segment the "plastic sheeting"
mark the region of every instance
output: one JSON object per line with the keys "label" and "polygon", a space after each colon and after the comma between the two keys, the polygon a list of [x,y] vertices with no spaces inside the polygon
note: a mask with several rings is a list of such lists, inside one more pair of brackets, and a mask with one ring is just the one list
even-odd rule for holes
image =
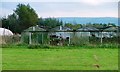
{"label": "plastic sheeting", "polygon": [[14,34],[9,30],[4,28],[0,28],[0,36],[10,36]]}

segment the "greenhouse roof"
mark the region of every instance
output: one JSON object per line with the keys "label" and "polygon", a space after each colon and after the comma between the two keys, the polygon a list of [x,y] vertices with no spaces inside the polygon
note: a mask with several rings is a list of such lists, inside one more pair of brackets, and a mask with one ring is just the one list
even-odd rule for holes
{"label": "greenhouse roof", "polygon": [[0,28],[0,36],[6,35],[9,36],[13,35],[12,31],[9,30],[4,28]]}
{"label": "greenhouse roof", "polygon": [[59,26],[58,27],[52,28],[51,31],[71,31],[73,30],[67,27]]}
{"label": "greenhouse roof", "polygon": [[30,27],[27,29],[23,31],[29,31],[27,32],[32,31],[34,31],[32,32],[37,31],[47,31],[45,29],[41,28],[38,26],[32,26],[34,27]]}
{"label": "greenhouse roof", "polygon": [[[50,31],[53,32],[51,31],[58,32],[73,32],[73,30],[67,27],[59,26],[54,28],[53,28],[50,30],[48,31]],[[78,32],[99,32],[100,30],[94,27],[84,27],[80,28],[77,30],[75,31]],[[29,31],[36,32],[43,32],[44,31],[45,33],[46,30],[37,26],[32,26],[34,27],[30,27],[27,29],[23,31],[27,32],[31,32]],[[118,31],[118,28],[120,32],[120,27],[110,27],[103,30],[104,31],[108,32],[113,31]]]}
{"label": "greenhouse roof", "polygon": [[117,27],[109,27],[109,28],[102,30],[105,31],[118,31],[119,28]]}
{"label": "greenhouse roof", "polygon": [[99,31],[99,29],[92,27],[82,27],[84,28],[80,28],[76,31]]}

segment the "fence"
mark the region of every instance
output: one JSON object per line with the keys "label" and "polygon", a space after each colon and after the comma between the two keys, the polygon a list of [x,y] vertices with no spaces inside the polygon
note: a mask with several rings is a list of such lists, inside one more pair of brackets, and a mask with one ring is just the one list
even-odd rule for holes
{"label": "fence", "polygon": [[[52,32],[42,31],[29,31],[31,32],[26,32],[22,33],[21,38],[21,39],[23,43],[32,44],[43,44],[58,45],[81,45],[94,44],[109,43],[118,43],[118,36],[117,32],[113,32],[113,34],[110,32],[102,32],[104,33],[98,32],[85,32],[73,31],[75,32],[71,31],[56,31]],[[109,34],[106,34],[107,33]]]}
{"label": "fence", "polygon": [[[62,31],[54,32],[40,31],[42,32],[38,31],[34,31],[36,32],[24,32],[20,35],[14,34],[16,35],[10,36],[0,36],[0,44],[17,44],[21,43],[30,44],[42,44],[57,45],[80,45],[95,44],[101,44],[101,38],[102,40],[103,45],[105,43],[118,43],[119,35],[117,32],[113,32],[113,34],[110,32],[104,32],[101,36],[101,33],[99,32],[80,32],[64,31],[66,32]],[[111,35],[107,35],[106,33],[110,34]]]}

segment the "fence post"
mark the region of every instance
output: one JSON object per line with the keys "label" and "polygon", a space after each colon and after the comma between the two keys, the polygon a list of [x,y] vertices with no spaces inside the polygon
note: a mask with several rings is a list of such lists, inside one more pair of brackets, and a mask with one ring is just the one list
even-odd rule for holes
{"label": "fence post", "polygon": [[43,43],[43,31],[42,33],[42,45]]}
{"label": "fence post", "polygon": [[29,32],[29,44],[33,43],[31,41],[31,32]]}
{"label": "fence post", "polygon": [[101,30],[101,45],[103,41],[102,38],[103,40],[102,36],[103,38],[102,32]]}

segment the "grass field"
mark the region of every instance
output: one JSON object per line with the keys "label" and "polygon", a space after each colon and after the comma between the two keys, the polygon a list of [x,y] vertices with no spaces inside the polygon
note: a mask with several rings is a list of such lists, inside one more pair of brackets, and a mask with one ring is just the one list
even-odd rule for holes
{"label": "grass field", "polygon": [[[3,48],[3,52],[2,57],[3,55],[2,62],[3,60],[2,66],[3,70],[118,70],[118,49],[116,48],[112,49],[106,48],[91,48],[93,49],[85,48],[67,49],[68,48],[56,49],[36,49],[18,48]],[[100,67],[98,68],[94,65],[99,65]]]}

